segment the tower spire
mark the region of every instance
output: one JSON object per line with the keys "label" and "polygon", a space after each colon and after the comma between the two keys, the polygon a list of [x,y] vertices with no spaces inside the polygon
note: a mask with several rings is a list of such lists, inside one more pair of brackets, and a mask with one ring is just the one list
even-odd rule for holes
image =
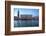
{"label": "tower spire", "polygon": [[19,8],[18,10],[18,19],[19,17]]}

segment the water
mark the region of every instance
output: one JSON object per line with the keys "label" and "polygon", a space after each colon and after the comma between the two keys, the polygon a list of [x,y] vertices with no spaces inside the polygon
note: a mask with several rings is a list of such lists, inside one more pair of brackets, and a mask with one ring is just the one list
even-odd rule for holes
{"label": "water", "polygon": [[14,27],[35,27],[39,26],[39,21],[37,20],[15,20],[14,23]]}

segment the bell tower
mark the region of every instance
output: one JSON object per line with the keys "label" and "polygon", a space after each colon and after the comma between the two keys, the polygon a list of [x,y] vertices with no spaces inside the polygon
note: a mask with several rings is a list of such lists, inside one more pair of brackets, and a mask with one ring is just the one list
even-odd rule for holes
{"label": "bell tower", "polygon": [[19,8],[18,10],[18,19],[19,17]]}

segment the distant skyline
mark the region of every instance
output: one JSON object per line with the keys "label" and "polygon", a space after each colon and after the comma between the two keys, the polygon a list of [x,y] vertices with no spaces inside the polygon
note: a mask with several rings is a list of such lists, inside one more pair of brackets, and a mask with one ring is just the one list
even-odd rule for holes
{"label": "distant skyline", "polygon": [[39,16],[39,9],[34,9],[22,8],[14,8],[14,16],[17,16],[18,12],[19,9],[19,15],[30,15],[35,16]]}

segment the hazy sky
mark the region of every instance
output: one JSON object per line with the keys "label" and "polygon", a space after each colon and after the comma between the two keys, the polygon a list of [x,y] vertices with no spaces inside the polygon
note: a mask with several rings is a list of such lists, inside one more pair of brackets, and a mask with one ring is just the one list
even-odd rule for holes
{"label": "hazy sky", "polygon": [[26,8],[28,9],[24,8],[14,8],[14,16],[17,16],[18,12],[19,9],[19,15],[25,15],[23,14],[35,16],[39,16],[39,9],[30,9]]}

